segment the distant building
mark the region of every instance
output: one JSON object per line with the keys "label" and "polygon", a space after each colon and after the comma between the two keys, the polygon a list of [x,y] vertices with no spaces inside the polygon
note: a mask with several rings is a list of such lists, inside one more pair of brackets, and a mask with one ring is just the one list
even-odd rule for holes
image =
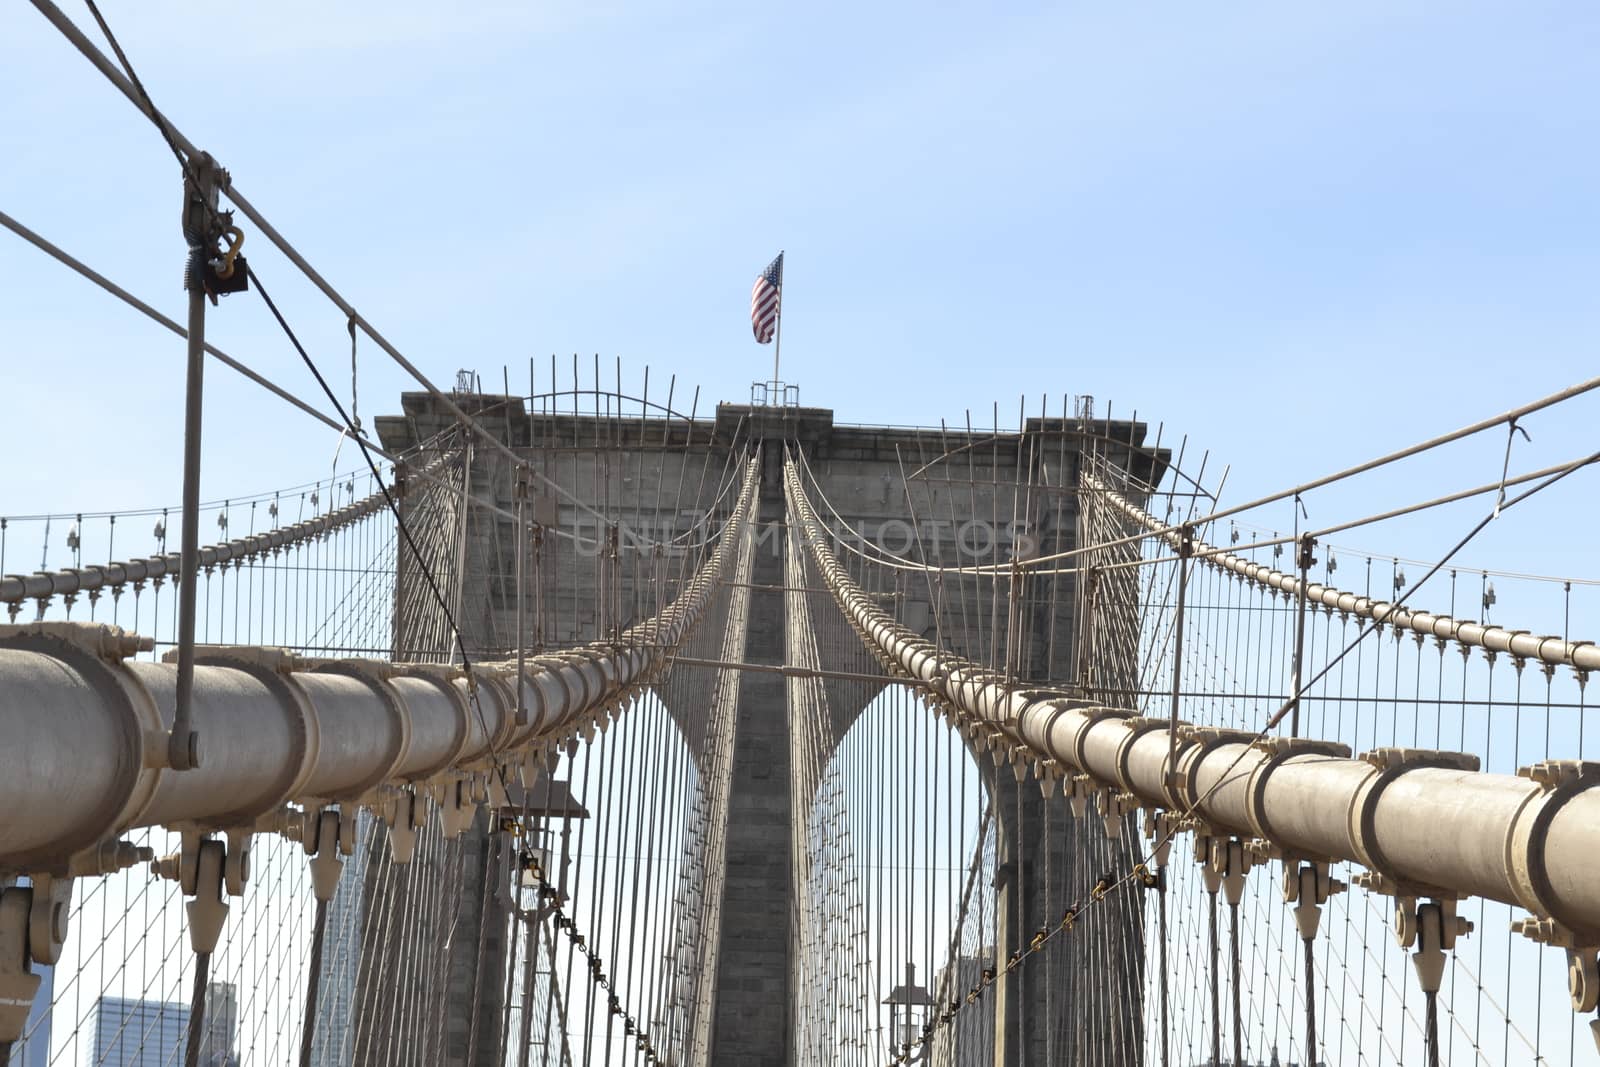
{"label": "distant building", "polygon": [[203,1067],[238,1067],[239,1061],[237,1050],[238,1016],[237,991],[231,983],[211,983],[207,986],[205,1014],[201,1036],[198,1062]]}
{"label": "distant building", "polygon": [[185,1004],[103,997],[97,1003],[93,1062],[110,1067],[166,1067],[168,1063],[182,1062],[189,1011]]}
{"label": "distant building", "polygon": [[[164,1067],[183,1062],[190,1014],[187,1005],[166,1002],[102,997],[96,1008],[94,1062],[105,1067]],[[205,998],[206,1010],[200,1039],[199,1062],[203,1067],[239,1067],[236,1043],[238,1020],[237,993],[232,983],[209,983]]]}

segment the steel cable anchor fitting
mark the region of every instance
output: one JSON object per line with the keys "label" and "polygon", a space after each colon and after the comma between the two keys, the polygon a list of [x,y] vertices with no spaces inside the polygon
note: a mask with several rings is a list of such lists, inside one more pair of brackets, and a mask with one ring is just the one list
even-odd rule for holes
{"label": "steel cable anchor fitting", "polygon": [[[1455,950],[1457,940],[1473,932],[1475,924],[1457,915],[1458,898],[1438,889],[1405,883],[1376,871],[1365,871],[1351,881],[1361,889],[1394,897],[1394,937],[1402,949],[1414,948],[1412,962],[1427,1003],[1424,1033],[1428,1064],[1436,1066],[1439,1062],[1437,1010],[1437,995],[1441,988],[1448,954]],[[1428,898],[1419,904],[1420,897]]]}
{"label": "steel cable anchor fitting", "polygon": [[[1204,878],[1208,892],[1214,892],[1213,883],[1220,887],[1228,904],[1236,908],[1241,901],[1247,875],[1256,862],[1256,856],[1239,838],[1213,836],[1196,838],[1197,859],[1205,865]],[[1200,854],[1201,847],[1205,849],[1204,854]]]}
{"label": "steel cable anchor fitting", "polygon": [[288,840],[301,844],[308,858],[315,898],[320,901],[331,901],[342,876],[344,858],[353,855],[356,843],[356,808],[346,812],[338,806],[323,807],[309,806],[305,810],[283,809],[257,822],[257,829],[280,834]]}
{"label": "steel cable anchor fitting", "polygon": [[1282,891],[1285,902],[1294,905],[1295,919],[1302,941],[1312,941],[1318,934],[1322,908],[1332,896],[1343,892],[1347,887],[1343,881],[1330,877],[1330,863],[1320,860],[1301,860],[1291,856],[1284,856]]}
{"label": "steel cable anchor fitting", "polygon": [[[1512,921],[1510,930],[1539,944],[1564,949],[1567,957],[1568,991],[1573,1010],[1578,1013],[1594,1012],[1600,1005],[1600,931],[1574,929],[1559,920],[1536,911],[1533,915]],[[1566,760],[1548,760],[1518,769],[1518,775],[1538,783],[1545,797],[1557,800],[1566,799],[1600,776],[1600,763]],[[1596,1046],[1600,1049],[1600,1018],[1588,1024]]]}
{"label": "steel cable anchor fitting", "polygon": [[[1573,1010],[1577,1013],[1594,1012],[1600,1003],[1600,946],[1587,943],[1596,940],[1594,936],[1573,931],[1552,919],[1529,917],[1511,922],[1512,931],[1540,944],[1563,948],[1566,952],[1568,989]],[[1595,1045],[1600,1049],[1600,1018],[1588,1023]]]}
{"label": "steel cable anchor fitting", "polygon": [[190,898],[185,907],[188,918],[191,947],[197,955],[215,951],[230,909],[225,897],[242,897],[249,879],[252,830],[228,830],[224,841],[196,830],[181,830],[181,851],[151,861],[151,871],[157,877],[178,882],[184,895]]}
{"label": "steel cable anchor fitting", "polygon": [[1458,938],[1474,932],[1474,923],[1456,915],[1458,901],[1453,898],[1433,898],[1419,905],[1413,897],[1399,897],[1396,902],[1397,940],[1403,948],[1414,946],[1413,961],[1423,992],[1430,995],[1437,993],[1441,987],[1447,952],[1453,951]]}
{"label": "steel cable anchor fitting", "polygon": [[22,1039],[42,978],[32,970],[34,964],[49,966],[58,962],[67,933],[72,884],[72,877],[34,876],[30,885],[0,884],[0,1048]]}
{"label": "steel cable anchor fitting", "polygon": [[411,788],[385,787],[384,794],[376,809],[387,826],[392,862],[402,865],[408,864],[414,856],[417,833],[428,817],[426,796]]}

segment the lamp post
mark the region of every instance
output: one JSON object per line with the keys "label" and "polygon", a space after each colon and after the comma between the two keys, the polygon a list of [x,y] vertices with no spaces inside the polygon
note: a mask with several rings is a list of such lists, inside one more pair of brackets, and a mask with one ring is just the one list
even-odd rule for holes
{"label": "lamp post", "polygon": [[[914,963],[907,962],[904,983],[893,988],[883,1003],[891,1008],[891,1034],[895,1040],[897,1055],[908,1055],[914,1042],[919,1038],[921,1026],[931,1013],[933,1001],[928,991],[916,983]],[[915,1058],[908,1058],[906,1062],[927,1062],[928,1047],[924,1046]],[[899,1009],[903,1006],[905,1010],[905,1018],[903,1024],[899,1021]],[[922,1009],[923,1017],[920,1021],[913,1009]]]}

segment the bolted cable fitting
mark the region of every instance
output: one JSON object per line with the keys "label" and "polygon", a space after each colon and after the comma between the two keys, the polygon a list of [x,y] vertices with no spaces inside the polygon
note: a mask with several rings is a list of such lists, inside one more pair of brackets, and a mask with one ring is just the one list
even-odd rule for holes
{"label": "bolted cable fitting", "polygon": [[1331,897],[1346,890],[1345,883],[1330,876],[1330,864],[1320,861],[1294,862],[1286,859],[1283,872],[1283,895],[1286,902],[1294,905],[1295,918],[1302,940],[1310,941],[1315,938],[1319,928],[1322,907]]}

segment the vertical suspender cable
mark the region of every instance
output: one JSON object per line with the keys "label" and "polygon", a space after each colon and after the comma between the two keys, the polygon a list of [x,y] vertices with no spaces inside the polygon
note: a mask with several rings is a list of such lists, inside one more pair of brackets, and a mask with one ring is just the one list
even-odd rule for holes
{"label": "vertical suspender cable", "polygon": [[1314,938],[1304,938],[1304,957],[1306,992],[1305,1010],[1306,1014],[1306,1049],[1305,1056],[1308,1064],[1316,1064],[1317,1060],[1317,1028],[1314,991],[1315,983],[1314,956]]}
{"label": "vertical suspender cable", "polygon": [[478,933],[472,980],[467,1051],[467,1063],[477,1063],[480,997],[480,989],[484,973],[484,960],[487,950],[487,937],[492,890],[499,875],[497,853],[502,836],[491,825],[483,840],[482,888],[478,918]]}
{"label": "vertical suspender cable", "polygon": [[1239,905],[1230,899],[1229,903],[1230,919],[1230,946],[1232,975],[1231,986],[1233,1017],[1233,1050],[1235,1067],[1243,1067],[1242,1017],[1240,979],[1240,958],[1238,932]]}
{"label": "vertical suspender cable", "polygon": [[1211,1060],[1214,1067],[1221,1064],[1220,979],[1220,967],[1217,922],[1217,890],[1208,888],[1209,906],[1209,941],[1211,980],[1212,1050]]}
{"label": "vertical suspender cable", "polygon": [[186,1067],[198,1067],[205,1022],[207,985],[211,952],[196,952],[195,957],[196,967],[194,979],[184,1061]]}
{"label": "vertical suspender cable", "polygon": [[1157,870],[1158,922],[1158,938],[1160,978],[1161,1051],[1161,1067],[1170,1067],[1170,1031],[1167,944],[1167,870],[1163,867]]}

